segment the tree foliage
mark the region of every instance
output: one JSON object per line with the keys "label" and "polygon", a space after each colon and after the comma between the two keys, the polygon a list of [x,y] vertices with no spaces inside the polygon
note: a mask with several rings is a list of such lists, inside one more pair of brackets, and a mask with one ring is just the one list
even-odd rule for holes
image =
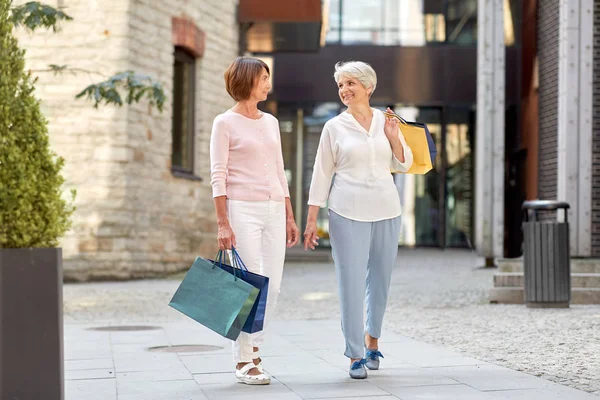
{"label": "tree foliage", "polygon": [[16,7],[11,10],[11,18],[12,22],[15,27],[23,26],[32,32],[39,28],[43,27],[48,29],[52,29],[56,32],[59,28],[59,21],[70,21],[73,19],[63,12],[52,7],[38,2],[32,1]]}
{"label": "tree foliage", "polygon": [[12,33],[13,23],[9,10],[9,3],[5,0],[0,0],[0,208],[0,248],[56,247],[58,241],[71,226],[71,216],[74,210],[72,202],[62,198],[62,186],[64,182],[61,171],[65,161],[50,150],[47,122],[41,112],[39,103],[34,94],[34,80],[25,70],[24,51],[18,47],[18,43]]}

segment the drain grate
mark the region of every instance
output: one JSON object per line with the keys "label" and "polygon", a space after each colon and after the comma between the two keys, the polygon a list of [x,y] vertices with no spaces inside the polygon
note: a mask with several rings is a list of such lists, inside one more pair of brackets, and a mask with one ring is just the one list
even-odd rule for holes
{"label": "drain grate", "polygon": [[224,347],[209,345],[174,345],[172,346],[160,346],[152,347],[148,348],[148,351],[153,352],[176,353],[183,353],[204,352],[208,352],[222,350]]}
{"label": "drain grate", "polygon": [[98,331],[114,332],[129,331],[138,331],[157,330],[162,329],[161,327],[153,326],[133,325],[128,326],[109,326],[90,328],[87,330]]}

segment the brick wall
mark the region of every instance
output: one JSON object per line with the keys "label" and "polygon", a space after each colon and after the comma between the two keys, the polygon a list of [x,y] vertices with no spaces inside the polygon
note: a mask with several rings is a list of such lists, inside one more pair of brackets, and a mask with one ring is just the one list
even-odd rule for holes
{"label": "brick wall", "polygon": [[538,198],[548,200],[556,199],[557,193],[557,161],[558,87],[559,17],[559,1],[537,1],[537,32],[539,75],[539,170]]}
{"label": "brick wall", "polygon": [[594,45],[593,54],[594,59],[593,72],[593,118],[592,125],[593,144],[592,191],[592,256],[600,257],[600,0],[594,0]]}
{"label": "brick wall", "polygon": [[[17,31],[22,46],[27,50],[28,68],[39,69],[51,63],[64,64],[109,75],[129,69],[152,75],[164,85],[168,100],[162,114],[145,103],[121,108],[103,106],[96,110],[87,102],[74,99],[74,95],[88,84],[101,80],[102,76],[84,73],[59,76],[40,72],[36,91],[48,120],[52,146],[66,161],[65,173],[67,189],[75,188],[78,192],[73,228],[62,241],[66,279],[127,278],[179,270],[187,267],[196,255],[213,256],[216,249],[214,215],[209,178],[208,143],[213,118],[233,104],[224,88],[223,71],[237,54],[238,36],[236,18],[237,0],[108,0],[102,1],[64,0],[65,11],[75,19],[63,25],[62,33]],[[173,65],[172,17],[188,19],[204,34],[205,44],[201,58],[197,59],[197,82],[195,124],[195,174],[203,178],[201,182],[172,177],[171,170],[171,108]]]}

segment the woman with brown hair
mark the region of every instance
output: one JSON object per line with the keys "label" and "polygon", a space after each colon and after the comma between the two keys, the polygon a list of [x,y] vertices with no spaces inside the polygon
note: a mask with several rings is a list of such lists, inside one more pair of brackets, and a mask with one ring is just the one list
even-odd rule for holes
{"label": "woman with brown hair", "polygon": [[[281,284],[286,247],[297,245],[299,238],[299,231],[295,223],[284,168],[278,119],[258,109],[258,102],[266,100],[271,86],[269,81],[270,73],[268,66],[260,60],[250,57],[238,57],[225,72],[226,89],[236,103],[233,107],[214,119],[210,143],[211,181],[218,226],[218,241],[220,250],[235,248],[250,271],[269,277],[266,317],[273,314]],[[262,385],[270,383],[270,379],[264,372],[258,353],[260,345],[264,342],[264,330],[253,334],[242,332],[233,345],[234,360],[236,364],[236,376],[242,383]]]}

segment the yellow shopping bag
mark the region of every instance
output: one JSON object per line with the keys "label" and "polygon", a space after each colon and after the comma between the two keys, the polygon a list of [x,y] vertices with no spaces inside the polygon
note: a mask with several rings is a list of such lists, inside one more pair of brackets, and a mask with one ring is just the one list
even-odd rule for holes
{"label": "yellow shopping bag", "polygon": [[407,122],[402,118],[395,114],[390,114],[386,112],[386,116],[392,116],[396,118],[400,121],[400,130],[404,137],[413,154],[413,164],[407,172],[396,171],[392,170],[392,173],[421,174],[425,174],[433,168],[433,162],[437,153],[433,139],[426,125],[414,122]]}

